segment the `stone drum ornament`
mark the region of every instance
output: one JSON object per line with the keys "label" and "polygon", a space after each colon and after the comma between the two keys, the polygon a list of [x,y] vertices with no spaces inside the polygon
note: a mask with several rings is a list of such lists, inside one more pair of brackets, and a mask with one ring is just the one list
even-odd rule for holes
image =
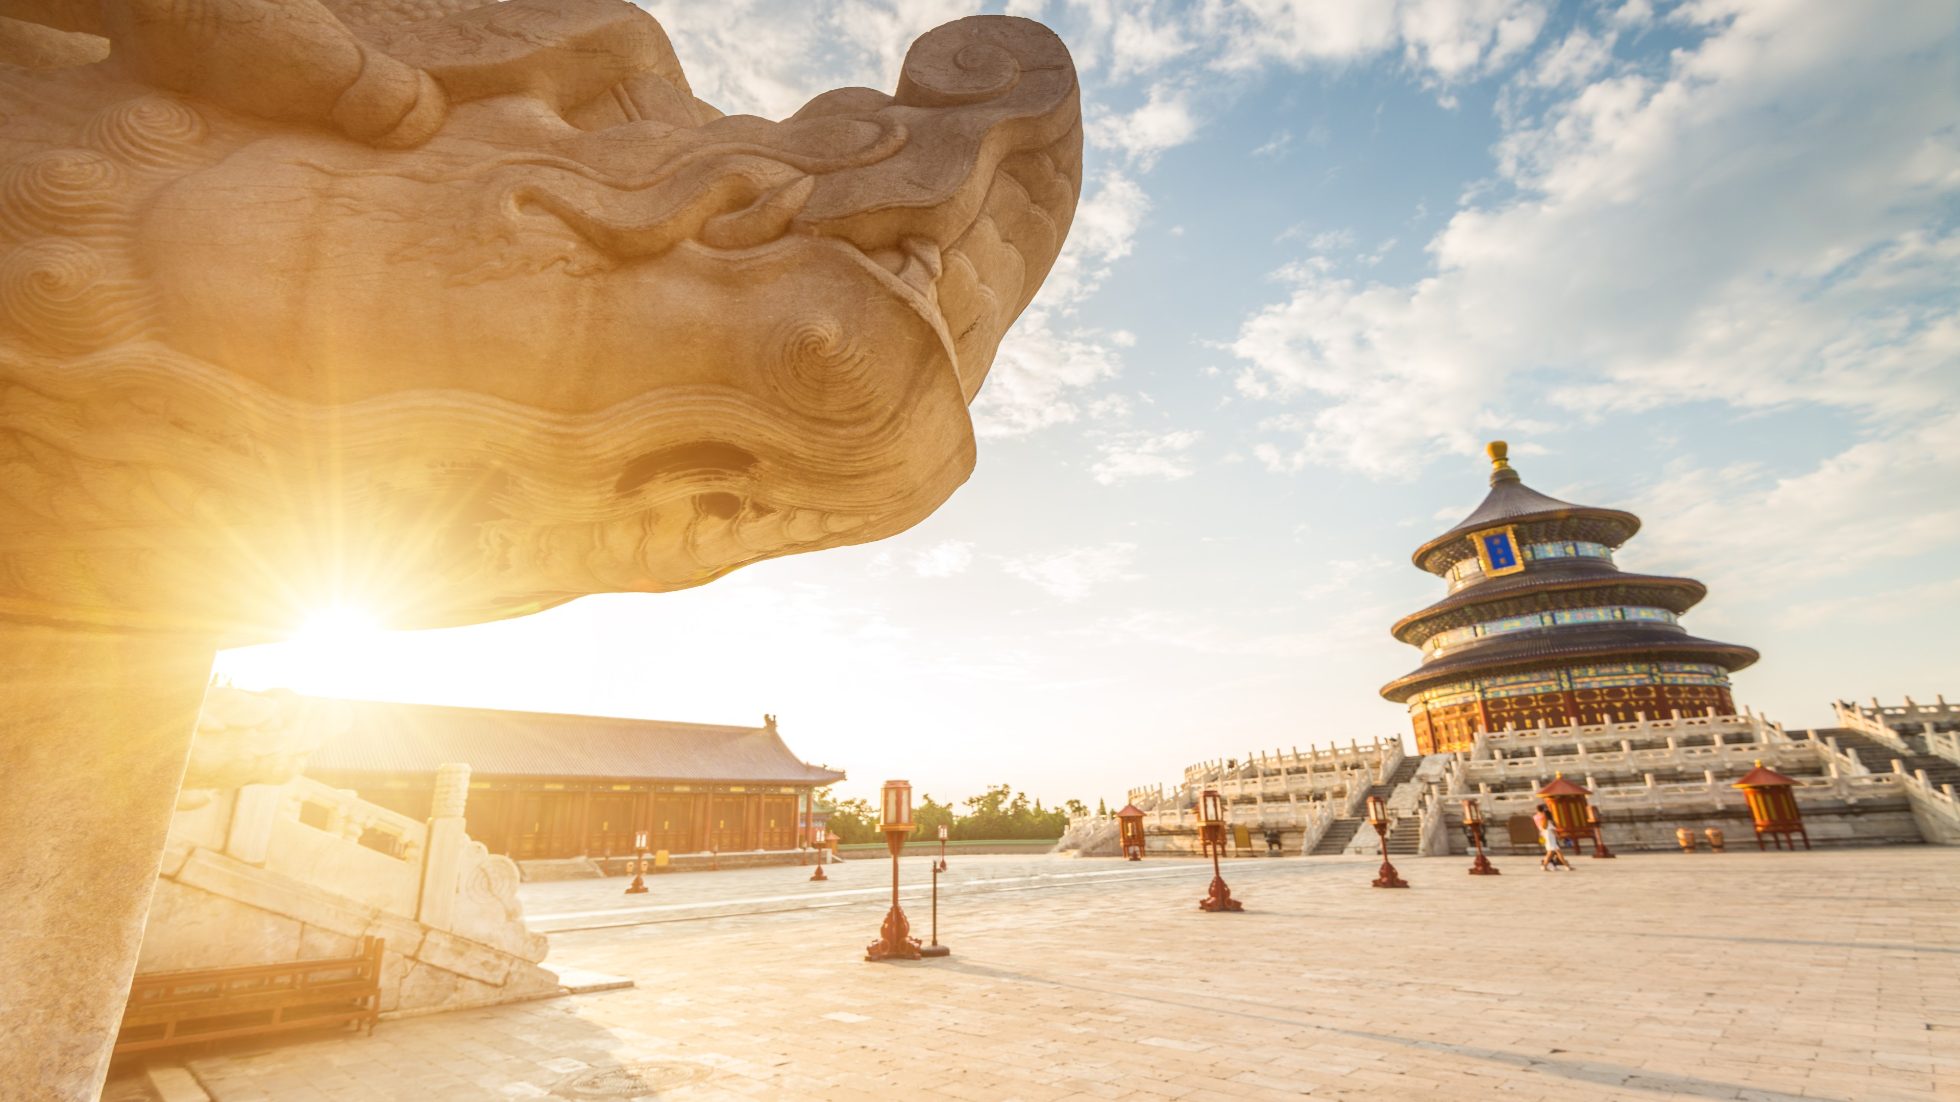
{"label": "stone drum ornament", "polygon": [[534,612],[594,592],[680,590],[774,556],[867,542],[907,530],[947,500],[976,462],[969,402],[1060,251],[1080,192],[1082,131],[1075,68],[1057,36],[1027,19],[974,16],[931,30],[910,47],[893,93],[853,87],[822,93],[784,120],[724,114],[695,97],[661,25],[624,0],[0,0],[0,638],[10,677],[0,692],[0,827],[45,841],[0,856],[0,890],[16,902],[0,922],[1,1074],[39,1098],[91,1098],[99,1090],[211,658],[218,648],[283,638],[318,609],[359,606],[394,629],[468,624]]}

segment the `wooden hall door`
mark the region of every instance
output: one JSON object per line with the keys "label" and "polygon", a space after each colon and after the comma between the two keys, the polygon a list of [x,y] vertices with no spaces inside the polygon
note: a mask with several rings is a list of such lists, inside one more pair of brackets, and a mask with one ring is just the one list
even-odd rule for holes
{"label": "wooden hall door", "polygon": [[652,801],[650,850],[666,850],[671,853],[697,852],[703,848],[695,838],[691,826],[694,810],[692,797],[687,795],[656,794]]}
{"label": "wooden hall door", "polygon": [[796,799],[792,796],[769,796],[760,798],[760,834],[759,847],[768,850],[785,850],[795,848],[797,827]]}
{"label": "wooden hall door", "polygon": [[744,837],[745,831],[746,798],[740,796],[717,795],[712,798],[709,824],[712,848],[722,852],[737,851],[750,848]]}
{"label": "wooden hall door", "polygon": [[622,856],[631,853],[636,829],[633,817],[635,798],[631,792],[600,792],[593,794],[587,822],[586,853],[593,856],[608,854]]}

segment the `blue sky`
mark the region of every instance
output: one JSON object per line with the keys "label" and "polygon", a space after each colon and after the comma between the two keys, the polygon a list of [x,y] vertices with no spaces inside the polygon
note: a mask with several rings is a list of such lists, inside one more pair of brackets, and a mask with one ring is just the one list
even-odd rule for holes
{"label": "blue sky", "polygon": [[[1063,35],[1081,66],[1089,143],[1083,203],[1062,262],[1007,342],[974,410],[982,435],[978,473],[935,517],[883,544],[761,564],[688,594],[601,597],[504,625],[231,652],[220,663],[238,682],[349,695],[726,722],[777,712],[794,749],[852,772],[851,792],[903,775],[944,800],[1006,781],[1044,798],[1112,799],[1205,757],[1408,732],[1405,715],[1375,692],[1417,660],[1386,628],[1442,591],[1407,555],[1481,499],[1484,440],[1505,437],[1527,482],[1549,494],[1639,512],[1647,527],[1619,556],[1624,568],[1701,577],[1712,593],[1685,621],[1695,633],[1758,647],[1764,661],[1736,677],[1737,699],[1797,727],[1827,722],[1830,699],[1960,691],[1945,636],[1960,609],[1960,5],[1938,2],[1541,3],[1536,0],[1216,0],[1194,5],[1013,2]],[[853,0],[845,3],[653,3],[699,95],[721,108],[779,117],[826,88],[857,83],[890,89],[908,41],[968,5]]]}

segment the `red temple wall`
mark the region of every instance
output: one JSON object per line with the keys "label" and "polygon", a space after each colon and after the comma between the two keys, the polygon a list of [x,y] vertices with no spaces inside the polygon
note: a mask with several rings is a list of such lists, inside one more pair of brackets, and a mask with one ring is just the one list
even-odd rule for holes
{"label": "red temple wall", "polygon": [[1735,714],[1735,706],[1728,686],[1649,684],[1597,689],[1580,689],[1466,701],[1452,704],[1417,708],[1410,713],[1419,754],[1471,750],[1476,731],[1526,728],[1608,723],[1634,721],[1642,714],[1651,719],[1665,718],[1677,709],[1684,714]]}

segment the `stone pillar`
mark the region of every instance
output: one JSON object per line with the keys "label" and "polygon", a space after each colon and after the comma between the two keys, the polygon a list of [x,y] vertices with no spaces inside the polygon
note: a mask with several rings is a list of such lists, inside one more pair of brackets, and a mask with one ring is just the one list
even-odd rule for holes
{"label": "stone pillar", "polygon": [[0,687],[0,900],[0,1048],[0,1081],[27,1099],[95,1099],[101,1089],[128,992],[169,826],[216,647],[209,639],[0,622],[0,650],[8,665]]}
{"label": "stone pillar", "polygon": [[467,764],[447,763],[438,768],[432,801],[417,919],[426,925],[445,930],[452,928],[456,895],[468,839],[465,816],[470,768]]}
{"label": "stone pillar", "polygon": [[254,784],[243,786],[236,791],[231,818],[226,837],[225,852],[249,864],[263,865],[267,858],[274,821],[285,797],[285,785]]}

